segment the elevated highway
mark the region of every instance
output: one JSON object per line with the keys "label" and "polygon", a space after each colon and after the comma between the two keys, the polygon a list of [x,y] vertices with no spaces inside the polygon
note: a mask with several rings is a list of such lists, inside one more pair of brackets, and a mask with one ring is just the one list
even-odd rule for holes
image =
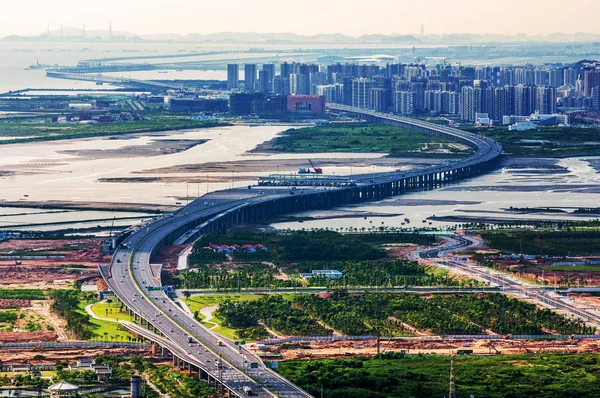
{"label": "elevated highway", "polygon": [[[464,272],[481,281],[487,282],[490,286],[499,288],[504,293],[508,293],[522,296],[534,300],[541,305],[549,309],[562,311],[572,317],[581,319],[589,325],[595,327],[600,327],[600,314],[587,310],[565,300],[561,297],[551,296],[552,288],[528,283],[520,280],[510,274],[469,263],[465,263],[457,260],[447,260],[442,263],[451,267]],[[470,247],[476,247],[478,242],[472,238],[467,236],[454,236],[449,239],[447,244],[420,252],[420,256],[425,259],[435,260],[448,253],[463,250]]]}
{"label": "elevated highway", "polygon": [[73,80],[86,81],[134,87],[142,89],[157,90],[167,90],[171,89],[180,90],[186,89],[183,85],[175,83],[166,83],[148,80],[143,80],[128,78],[118,77],[92,73],[67,72],[51,70],[46,70],[46,76],[48,77]]}
{"label": "elevated highway", "polygon": [[425,134],[441,136],[459,141],[473,148],[475,152],[471,156],[439,166],[404,172],[366,174],[353,176],[354,184],[350,186],[305,186],[295,189],[285,185],[254,186],[249,189],[234,189],[209,193],[195,200],[178,211],[158,218],[127,236],[115,252],[110,266],[100,270],[108,285],[143,328],[136,326],[137,332],[173,354],[174,363],[194,370],[211,382],[217,382],[233,396],[244,396],[244,387],[251,387],[255,396],[306,397],[310,395],[265,367],[256,355],[215,334],[193,319],[163,291],[159,268],[151,266],[151,259],[165,245],[190,243],[206,233],[224,230],[233,225],[242,223],[263,222],[276,215],[306,210],[324,209],[347,204],[379,200],[412,190],[433,188],[452,181],[472,176],[492,168],[502,149],[499,144],[477,135],[421,121],[354,108],[331,105],[330,109],[354,114],[378,123],[400,125]]}

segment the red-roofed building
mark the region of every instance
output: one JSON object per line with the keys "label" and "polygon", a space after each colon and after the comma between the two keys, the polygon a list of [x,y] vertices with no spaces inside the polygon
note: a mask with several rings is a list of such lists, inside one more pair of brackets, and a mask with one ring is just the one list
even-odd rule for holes
{"label": "red-roofed building", "polygon": [[249,244],[245,244],[240,248],[248,252],[255,252],[256,250],[254,246]]}

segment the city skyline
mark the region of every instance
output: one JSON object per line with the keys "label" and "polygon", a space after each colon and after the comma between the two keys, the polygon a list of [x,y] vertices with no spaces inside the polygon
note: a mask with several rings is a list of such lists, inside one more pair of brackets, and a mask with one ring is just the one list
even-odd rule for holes
{"label": "city skyline", "polygon": [[[125,3],[114,0],[105,0],[101,8],[91,3],[87,4],[70,0],[52,2],[32,1],[37,12],[31,13],[32,3],[4,6],[0,21],[0,36],[17,35],[37,35],[46,31],[49,23],[51,30],[60,29],[60,26],[107,30],[110,22],[114,31],[128,31],[141,35],[164,34],[207,34],[219,32],[294,33],[305,35],[326,34],[343,34],[356,37],[364,34],[433,35],[466,33],[477,34],[525,34],[531,36],[546,35],[559,32],[569,33],[600,34],[596,16],[600,14],[600,3],[590,0],[570,9],[557,0],[529,0],[525,1],[509,0],[503,3],[501,8],[494,4],[481,3],[476,6],[465,0],[454,1],[451,6],[439,0],[421,4],[388,0],[372,4],[347,4],[337,0],[324,3],[313,0],[305,0],[302,5],[291,10],[282,8],[280,3],[273,0],[261,0],[257,2],[246,2],[231,0],[217,4],[204,2],[193,3],[183,0],[173,0],[167,9],[163,3],[135,0]],[[553,11],[560,8],[560,14]]]}

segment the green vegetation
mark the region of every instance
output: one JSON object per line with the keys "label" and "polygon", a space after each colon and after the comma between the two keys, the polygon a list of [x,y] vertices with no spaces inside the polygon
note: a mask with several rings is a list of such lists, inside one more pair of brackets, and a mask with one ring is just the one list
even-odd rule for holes
{"label": "green vegetation", "polygon": [[511,212],[524,213],[526,214],[531,213],[567,213],[567,211],[558,208],[548,207],[521,207],[523,208],[510,206],[510,208],[506,210]]}
{"label": "green vegetation", "polygon": [[[381,234],[342,234],[332,231],[292,231],[288,233],[265,233],[248,230],[238,230],[225,235],[219,235],[213,234],[204,236],[195,245],[194,250],[195,254],[204,247],[210,244],[243,244],[247,243],[264,245],[268,248],[271,261],[321,261],[344,260],[370,260],[383,258],[387,253],[379,246],[384,243],[400,243],[435,244],[435,236],[428,235],[407,233]],[[194,263],[194,253],[190,257],[190,262]]]}
{"label": "green vegetation", "polygon": [[233,302],[227,301],[223,302],[216,313],[223,321],[224,326],[236,329],[239,337],[257,339],[266,337],[266,331],[260,327],[263,322],[268,328],[284,335],[327,335],[332,333],[331,328],[346,335],[374,335],[379,333],[385,336],[411,335],[412,327],[438,335],[459,334],[483,334],[487,329],[499,334],[543,334],[547,331],[563,334],[580,334],[593,333],[593,328],[586,327],[582,321],[569,319],[552,311],[539,309],[534,305],[497,293],[478,296],[468,295],[442,296],[437,294],[426,299],[416,294],[349,294],[343,290],[335,290],[327,299],[316,295],[302,294],[287,297],[269,296],[250,301]]}
{"label": "green vegetation", "polygon": [[467,149],[457,145],[453,141],[438,137],[424,135],[411,130],[395,126],[366,123],[345,123],[297,129],[290,129],[274,139],[271,146],[272,151],[303,153],[334,152],[356,152],[360,153],[371,152],[388,153],[392,156],[427,157],[456,157],[471,153],[471,149]]}
{"label": "green vegetation", "polygon": [[[499,126],[488,129],[465,128],[465,130],[482,134],[499,142],[503,145],[504,151],[512,155],[525,156],[561,157],[589,155],[600,155],[600,128],[587,128],[552,126],[542,127],[535,130],[530,130],[522,132],[516,131],[509,131],[507,126]],[[549,143],[539,144],[524,143],[520,142],[521,139],[534,140],[542,140],[549,141]]]}
{"label": "green vegetation", "polygon": [[80,124],[71,123],[65,124],[32,122],[28,121],[0,121],[0,136],[5,137],[29,137],[0,140],[0,144],[6,144],[39,141],[45,141],[103,136],[163,131],[221,126],[225,124],[209,121],[189,120],[185,118],[169,117],[160,117],[155,119],[131,121],[123,121],[108,123]]}
{"label": "green vegetation", "polygon": [[222,318],[213,312],[210,322],[205,322],[205,318],[200,312],[201,309],[208,306],[219,305],[226,301],[233,303],[247,301],[259,300],[264,295],[254,294],[230,294],[214,295],[201,295],[190,297],[185,300],[186,304],[194,314],[196,319],[198,319],[201,323],[210,328],[217,333],[234,340],[241,338],[239,335],[237,330],[224,326]]}
{"label": "green vegetation", "polygon": [[260,299],[264,295],[256,294],[212,294],[208,295],[197,295],[186,299],[185,301],[188,306],[192,312],[196,312],[205,307],[213,305],[220,304],[226,301],[233,302],[253,301]]}
{"label": "green vegetation", "polygon": [[[411,284],[418,285],[457,285],[461,282],[451,277],[435,275],[413,262],[398,259],[388,260],[388,252],[381,246],[386,243],[414,243],[423,245],[435,243],[435,237],[431,235],[402,233],[384,234],[341,234],[337,232],[324,230],[316,231],[295,231],[287,233],[264,233],[243,230],[224,235],[209,235],[202,238],[195,246],[190,257],[190,263],[196,269],[182,272],[174,282],[186,289],[200,288],[227,289],[261,288],[266,287],[298,287],[304,284],[298,274],[316,269],[336,269],[345,273],[344,280],[333,281],[323,278],[312,278],[309,283],[312,286],[365,286],[369,285],[386,286]],[[226,255],[202,248],[211,244],[235,244],[241,245],[248,243],[260,243],[268,247],[268,252],[232,255],[234,262],[245,262],[244,266],[234,269],[214,264],[224,262]],[[264,260],[275,263],[293,278],[276,278],[277,269]]]}
{"label": "green vegetation", "polygon": [[327,287],[331,288],[371,286],[387,287],[410,286],[442,286],[479,285],[477,281],[456,276],[432,266],[428,267],[419,264],[415,261],[396,259],[388,260],[362,261],[307,262],[301,262],[297,267],[298,272],[309,273],[313,270],[337,270],[343,273],[343,278],[332,280],[324,276],[313,277],[308,279],[308,285],[312,287]]}
{"label": "green vegetation", "polygon": [[88,339],[92,337],[92,325],[88,315],[78,311],[78,307],[80,300],[80,292],[73,290],[56,290],[51,293],[51,296],[54,300],[51,307],[53,311],[66,320],[67,324],[66,329],[70,331],[77,339]]}
{"label": "green vegetation", "polygon": [[17,321],[18,315],[17,317],[17,312],[13,311],[0,311],[0,331],[12,331],[15,323]]}
{"label": "green vegetation", "polygon": [[188,289],[201,289],[205,288],[218,289],[236,289],[253,288],[276,287],[296,287],[301,286],[300,281],[284,280],[279,280],[274,278],[272,269],[263,264],[248,264],[239,269],[230,271],[230,270],[212,265],[198,265],[195,269],[188,271],[181,271],[180,278],[182,287]]}
{"label": "green vegetation", "polygon": [[17,315],[16,312],[12,311],[8,311],[4,312],[5,311],[0,311],[0,322],[14,323],[17,319]]}
{"label": "green vegetation", "polygon": [[115,299],[111,298],[105,303],[98,303],[91,306],[91,310],[93,311],[96,316],[106,318],[113,319],[116,321],[133,321],[133,319],[126,311],[124,306]]}
{"label": "green vegetation", "polygon": [[41,331],[42,327],[39,323],[31,321],[28,321],[25,327],[26,330],[32,332]]}
{"label": "green vegetation", "polygon": [[582,265],[570,266],[543,266],[537,267],[546,271],[559,272],[579,272],[583,273],[596,272],[600,272],[600,265]]}
{"label": "green vegetation", "polygon": [[228,301],[221,304],[216,314],[225,320],[224,325],[236,329],[241,329],[238,335],[242,338],[259,338],[268,336],[267,332],[259,325],[259,321],[263,321],[270,329],[285,335],[330,335],[332,331],[320,325],[305,312],[293,306],[291,302],[278,295],[264,297],[254,301],[247,301],[235,303]]}
{"label": "green vegetation", "polygon": [[[66,329],[72,333],[75,338],[79,339],[88,340],[95,339],[107,341],[134,341],[135,339],[127,330],[124,326],[112,321],[105,321],[92,318],[85,312],[85,306],[91,303],[89,294],[85,294],[75,290],[56,290],[51,293],[51,297],[54,301],[51,307],[53,311],[63,318],[67,321]],[[120,314],[113,312],[105,316],[107,312],[98,315],[109,318],[113,317],[116,319]],[[106,307],[106,310],[113,307]],[[127,317],[126,313],[123,318]]]}
{"label": "green vegetation", "polygon": [[[448,395],[450,360],[449,356],[423,355],[406,355],[389,353],[380,357],[343,359],[298,360],[281,362],[277,371],[315,396],[319,396],[322,386],[325,398],[356,398],[371,397],[375,398],[396,397],[417,398],[440,397]],[[494,356],[489,357],[469,356],[455,357],[454,371],[457,397],[497,397],[511,398],[528,397],[551,398],[557,397],[572,398],[590,398],[600,396],[600,358],[596,353],[583,354],[541,354]]]}
{"label": "green vegetation", "polygon": [[[107,364],[112,370],[112,377],[101,384],[111,386],[121,386],[128,385],[131,377],[137,372],[141,373],[145,376],[164,393],[169,394],[174,397],[193,398],[204,398],[216,396],[216,391],[208,385],[205,381],[199,380],[195,377],[179,372],[168,366],[157,366],[140,356],[134,355],[130,357],[101,355],[94,358],[97,364]],[[0,386],[29,387],[40,387],[45,388],[53,382],[65,381],[82,386],[98,385],[97,376],[94,371],[88,370],[67,370],[69,362],[57,361],[55,365],[55,371],[45,371],[27,375],[17,374],[13,375],[6,373],[0,374]],[[142,393],[142,398],[156,398],[160,396],[150,388],[143,388]],[[86,396],[98,396],[86,394]],[[42,355],[39,359],[44,359]]]}
{"label": "green vegetation", "polygon": [[486,232],[482,234],[483,239],[487,242],[489,247],[505,252],[516,253],[521,253],[529,254],[559,256],[589,256],[600,255],[600,231],[566,231],[546,232],[525,231],[521,232]]}
{"label": "green vegetation", "polygon": [[151,367],[147,372],[152,382],[160,391],[173,397],[184,398],[195,398],[206,397],[216,395],[216,390],[211,387],[204,381],[190,375],[179,372],[175,372],[168,366]]}
{"label": "green vegetation", "polygon": [[2,374],[0,377],[0,386],[31,387],[39,388],[37,387],[46,388],[51,384],[50,380],[46,379],[30,374],[16,374],[12,375],[6,374]]}
{"label": "green vegetation", "polygon": [[573,211],[573,213],[580,214],[600,214],[600,207],[596,207],[594,208],[579,208]]}
{"label": "green vegetation", "polygon": [[42,290],[38,289],[0,289],[0,299],[18,299],[39,300],[43,300],[47,299],[46,293]]}

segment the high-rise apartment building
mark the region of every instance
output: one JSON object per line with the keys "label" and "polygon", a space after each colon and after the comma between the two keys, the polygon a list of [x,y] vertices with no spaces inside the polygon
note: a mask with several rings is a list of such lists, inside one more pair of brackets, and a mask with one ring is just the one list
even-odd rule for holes
{"label": "high-rise apartment building", "polygon": [[556,89],[548,86],[537,86],[536,89],[536,110],[541,114],[552,114],[556,113]]}
{"label": "high-rise apartment building", "polygon": [[594,70],[588,70],[584,72],[583,85],[583,92],[584,96],[591,96],[591,89],[600,86],[600,69],[596,69]]}
{"label": "high-rise apartment building", "polygon": [[356,79],[352,79],[351,83],[352,91],[352,101],[351,105],[355,107],[363,108],[367,108],[369,104],[369,92],[371,88],[371,80],[364,78],[360,78]]}
{"label": "high-rise apartment building", "polygon": [[308,74],[300,73],[291,73],[289,77],[290,85],[290,91],[292,94],[303,95],[311,95],[310,78]]}
{"label": "high-rise apartment building", "polygon": [[548,85],[551,87],[557,88],[563,86],[565,83],[564,74],[564,70],[562,69],[553,69],[549,71],[549,81]]}
{"label": "high-rise apartment building", "polygon": [[256,90],[257,64],[244,64],[244,74],[245,90],[248,92],[253,92]]}
{"label": "high-rise apartment building", "polygon": [[394,109],[395,113],[403,115],[411,115],[415,112],[414,105],[414,93],[407,91],[396,91],[395,94]]}
{"label": "high-rise apartment building", "polygon": [[525,85],[522,84],[515,86],[514,101],[514,115],[519,116],[528,116],[532,114],[535,110],[535,103],[536,99],[535,90],[535,86],[529,85]]}
{"label": "high-rise apartment building", "polygon": [[591,93],[592,102],[592,106],[593,110],[598,111],[600,111],[600,85],[596,87],[592,88]]}
{"label": "high-rise apartment building", "polygon": [[385,88],[371,88],[369,92],[369,108],[373,109],[379,112],[388,112],[388,107],[387,94]]}
{"label": "high-rise apartment building", "polygon": [[263,64],[262,68],[259,72],[258,77],[258,91],[267,92],[273,92],[273,80],[275,76],[275,64]]}
{"label": "high-rise apartment building", "polygon": [[233,89],[238,88],[239,76],[239,66],[236,64],[228,64],[227,67],[227,89],[229,90]]}

